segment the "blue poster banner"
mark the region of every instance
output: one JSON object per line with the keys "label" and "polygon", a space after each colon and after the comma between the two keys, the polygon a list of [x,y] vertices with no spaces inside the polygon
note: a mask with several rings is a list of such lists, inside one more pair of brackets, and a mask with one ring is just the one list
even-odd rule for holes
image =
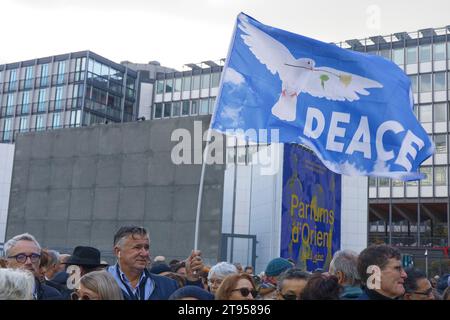
{"label": "blue poster banner", "polygon": [[301,146],[293,144],[284,144],[282,217],[281,232],[281,257],[293,259],[299,268],[304,270],[313,271],[318,268],[327,269],[334,253],[340,249],[341,211],[341,176],[326,168],[315,154]]}

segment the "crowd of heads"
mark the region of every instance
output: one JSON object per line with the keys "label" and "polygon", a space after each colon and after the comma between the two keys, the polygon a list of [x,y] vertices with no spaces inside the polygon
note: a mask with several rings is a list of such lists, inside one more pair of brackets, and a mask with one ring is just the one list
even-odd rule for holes
{"label": "crowd of heads", "polygon": [[84,300],[261,300],[405,300],[450,300],[449,274],[438,276],[429,279],[422,269],[412,268],[403,269],[399,249],[386,245],[374,245],[365,249],[359,254],[350,250],[342,250],[335,253],[329,265],[311,272],[298,268],[293,260],[279,257],[272,259],[261,273],[256,274],[254,266],[222,261],[210,266],[204,264],[200,251],[193,250],[186,259],[166,261],[165,256],[160,255],[151,260],[149,234],[145,228],[137,226],[123,226],[113,236],[113,250],[117,261],[110,265],[101,259],[101,253],[97,248],[86,246],[76,246],[71,254],[61,254],[55,250],[42,248],[33,235],[27,233],[15,236],[4,244],[4,256],[0,260],[0,300],[30,300],[61,299]]}

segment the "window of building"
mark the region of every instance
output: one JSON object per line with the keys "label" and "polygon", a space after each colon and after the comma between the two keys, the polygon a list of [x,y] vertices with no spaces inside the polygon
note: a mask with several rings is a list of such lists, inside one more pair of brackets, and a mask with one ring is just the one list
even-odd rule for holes
{"label": "window of building", "polygon": [[445,72],[439,72],[433,74],[434,78],[434,91],[445,91],[446,89],[445,78]]}
{"label": "window of building", "polygon": [[21,117],[20,119],[19,130],[20,132],[24,132],[28,131],[28,117]]}
{"label": "window of building", "polygon": [[431,45],[422,45],[421,47],[420,45],[420,49],[419,56],[420,62],[430,62],[431,60]]}
{"label": "window of building", "polygon": [[194,77],[193,75],[192,82],[192,90],[198,90],[200,87],[200,75],[195,75]]}
{"label": "window of building", "polygon": [[435,185],[438,186],[446,186],[447,184],[447,168],[443,166],[436,166],[434,167],[434,171]]}
{"label": "window of building", "polygon": [[48,64],[44,64],[42,65],[41,66],[41,72],[40,85],[43,86],[48,85],[48,72],[49,66]]}
{"label": "window of building", "polygon": [[170,117],[171,113],[171,109],[172,103],[164,103],[164,108],[163,117],[166,118]]}
{"label": "window of building", "polygon": [[183,77],[183,91],[190,91],[191,87],[191,76],[186,76],[188,77]]}
{"label": "window of building", "polygon": [[420,108],[420,122],[424,123],[428,123],[432,122],[432,105],[421,105]]}
{"label": "window of building", "polygon": [[180,116],[181,108],[181,102],[177,101],[178,102],[173,102],[172,109],[172,117],[176,117]]}
{"label": "window of building", "polygon": [[376,187],[376,178],[374,177],[370,177],[368,178],[369,182],[369,187]]}
{"label": "window of building", "polygon": [[386,59],[390,60],[391,59],[390,54],[390,50],[388,49],[384,49],[386,50],[380,50],[379,53],[380,56],[385,58]]}
{"label": "window of building", "polygon": [[438,61],[445,60],[445,43],[435,43],[433,46],[433,57],[435,61]]}
{"label": "window of building", "polygon": [[30,109],[30,91],[24,91],[22,95],[22,113],[28,113]]}
{"label": "window of building", "polygon": [[156,89],[156,93],[158,94],[162,94],[164,91],[164,80],[158,80],[157,82]]}
{"label": "window of building", "polygon": [[216,97],[212,97],[210,98],[209,107],[209,113],[212,114],[213,114],[214,110]]}
{"label": "window of building", "polygon": [[62,108],[63,98],[63,91],[64,87],[60,86],[61,87],[56,87],[55,96],[55,109],[58,110]]}
{"label": "window of building", "polygon": [[66,63],[65,61],[61,61],[58,63],[57,78],[57,84],[63,84],[64,82],[65,65]]}
{"label": "window of building", "polygon": [[201,88],[204,89],[208,89],[210,84],[210,74],[208,73],[206,74],[202,74],[201,77]]}
{"label": "window of building", "polygon": [[209,99],[201,99],[200,102],[200,107],[199,114],[202,115],[208,114],[209,110]]}
{"label": "window of building", "polygon": [[393,187],[402,187],[403,185],[403,181],[399,180],[397,180],[393,179],[392,182]]}
{"label": "window of building", "polygon": [[52,124],[52,128],[60,128],[61,126],[61,113],[59,112],[53,114]]}
{"label": "window of building", "polygon": [[189,115],[190,107],[190,101],[188,100],[186,100],[182,102],[182,115]]}
{"label": "window of building", "polygon": [[404,63],[404,49],[402,48],[398,48],[400,49],[393,49],[393,62],[397,64],[398,65],[403,65]]}
{"label": "window of building", "polygon": [[40,131],[45,130],[44,119],[45,115],[38,115],[37,117],[36,115],[35,127],[36,131]]}
{"label": "window of building", "polygon": [[28,66],[27,68],[26,66],[25,73],[25,79],[28,80],[33,78],[33,66]]}
{"label": "window of building", "polygon": [[191,107],[191,114],[194,115],[198,114],[199,104],[199,100],[192,100]]}
{"label": "window of building", "polygon": [[413,91],[413,93],[417,93],[418,91],[418,76],[416,75],[411,75],[409,76],[411,83],[411,87]]}
{"label": "window of building", "polygon": [[46,111],[46,102],[45,104],[46,96],[46,89],[40,89],[38,95],[38,111],[41,112]]}
{"label": "window of building", "polygon": [[446,135],[441,134],[443,135],[435,135],[433,140],[434,140],[436,151],[437,154],[446,154],[447,152],[447,150]]}
{"label": "window of building", "polygon": [[432,90],[431,78],[431,74],[421,74],[420,77],[420,92],[431,92]]}
{"label": "window of building", "polygon": [[75,111],[71,111],[70,116],[70,126],[73,127],[79,127],[81,123],[81,110],[73,110]]}
{"label": "window of building", "polygon": [[12,84],[10,83],[15,83],[17,80],[17,71],[18,70],[14,69],[10,71],[9,83]]}
{"label": "window of building", "polygon": [[417,47],[408,47],[406,51],[406,60],[407,64],[416,64],[417,62]]}
{"label": "window of building", "polygon": [[436,103],[438,104],[434,104],[433,109],[434,107],[434,121],[437,122],[443,122],[447,121],[447,105],[444,103]]}
{"label": "window of building", "polygon": [[180,92],[181,90],[182,82],[182,78],[177,78],[175,79],[174,92]]}
{"label": "window of building", "polygon": [[166,79],[165,84],[165,93],[172,93],[173,91],[173,79]]}
{"label": "window of building", "polygon": [[417,180],[413,180],[411,181],[407,181],[406,184],[408,186],[417,186],[418,184]]}
{"label": "window of building", "polygon": [[389,178],[378,178],[378,183],[379,187],[389,187]]}
{"label": "window of building", "polygon": [[161,103],[156,103],[155,105],[154,118],[161,118],[162,116],[162,112],[163,104]]}
{"label": "window of building", "polygon": [[424,173],[424,178],[419,182],[421,182],[421,186],[428,186],[432,185],[432,167],[428,166],[426,167],[420,167],[420,171],[423,175]]}
{"label": "window of building", "polygon": [[15,94],[11,94],[11,93],[7,95],[6,99],[7,115],[12,115],[14,112],[14,98]]}
{"label": "window of building", "polygon": [[4,123],[3,138],[4,141],[10,141],[12,137],[12,118],[6,118]]}
{"label": "window of building", "polygon": [[220,81],[220,79],[221,73],[217,72],[211,74],[211,86],[212,88],[219,87]]}

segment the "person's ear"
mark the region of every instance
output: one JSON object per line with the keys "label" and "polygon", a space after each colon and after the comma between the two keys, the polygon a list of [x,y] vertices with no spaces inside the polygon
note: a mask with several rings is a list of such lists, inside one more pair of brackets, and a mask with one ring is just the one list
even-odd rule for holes
{"label": "person's ear", "polygon": [[114,252],[116,256],[116,257],[120,258],[120,248],[117,246],[114,247]]}

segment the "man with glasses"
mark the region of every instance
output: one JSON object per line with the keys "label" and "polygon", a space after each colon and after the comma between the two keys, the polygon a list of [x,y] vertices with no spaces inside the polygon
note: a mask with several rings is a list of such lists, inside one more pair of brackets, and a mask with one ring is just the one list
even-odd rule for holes
{"label": "man with glasses", "polygon": [[308,281],[310,274],[294,267],[293,269],[289,269],[282,273],[279,277],[277,285],[277,300],[301,300],[301,295]]}
{"label": "man with glasses", "polygon": [[359,255],[357,269],[362,282],[363,289],[363,293],[357,300],[392,300],[401,298],[405,292],[404,283],[407,276],[401,264],[401,255],[398,249],[388,245],[382,244],[371,246],[363,250]]}
{"label": "man with glasses", "polygon": [[405,281],[404,285],[405,289],[405,293],[403,299],[406,300],[434,300],[435,298],[433,293],[433,289],[430,282],[427,278],[424,272],[420,270],[411,268],[406,270],[407,275],[407,279]]}
{"label": "man with glasses", "polygon": [[22,269],[32,272],[35,278],[35,283],[33,296],[35,300],[56,300],[63,299],[59,291],[38,281],[40,260],[41,254],[41,248],[39,244],[33,236],[27,233],[24,233],[16,236],[6,242],[4,246],[4,249],[7,260],[7,268]]}

